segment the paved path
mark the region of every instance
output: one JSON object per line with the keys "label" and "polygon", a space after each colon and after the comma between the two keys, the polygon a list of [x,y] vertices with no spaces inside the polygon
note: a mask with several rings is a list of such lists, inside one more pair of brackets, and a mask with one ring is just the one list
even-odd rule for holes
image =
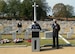
{"label": "paved path", "polygon": [[13,48],[15,47],[11,48],[0,48],[0,54],[75,54],[75,47],[64,47],[60,49],[53,49],[48,47],[46,50],[42,50],[41,52],[32,52],[31,47],[31,46],[27,47],[17,47]]}

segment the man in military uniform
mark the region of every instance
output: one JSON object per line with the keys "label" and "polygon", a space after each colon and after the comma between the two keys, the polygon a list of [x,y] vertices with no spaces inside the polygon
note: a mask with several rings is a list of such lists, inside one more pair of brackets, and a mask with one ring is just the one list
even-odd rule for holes
{"label": "man in military uniform", "polygon": [[[34,22],[34,23],[31,28],[32,29],[36,30],[37,29],[41,30],[41,28],[39,24],[35,21]],[[39,36],[39,32],[34,32],[33,30],[32,35],[34,37],[38,37]]]}
{"label": "man in military uniform", "polygon": [[22,23],[20,21],[17,26],[18,28],[22,28]]}
{"label": "man in military uniform", "polygon": [[22,29],[22,25],[21,21],[17,24],[18,30],[18,31],[16,32],[21,33]]}
{"label": "man in military uniform", "polygon": [[32,51],[40,51],[40,42],[39,33],[41,29],[40,25],[35,21],[33,22],[35,23],[31,26],[32,32]]}

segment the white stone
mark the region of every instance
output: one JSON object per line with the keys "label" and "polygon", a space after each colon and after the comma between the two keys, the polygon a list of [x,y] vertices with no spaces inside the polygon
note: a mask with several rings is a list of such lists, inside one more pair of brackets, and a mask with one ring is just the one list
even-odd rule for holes
{"label": "white stone", "polygon": [[[39,52],[40,50],[40,38],[32,38],[32,51],[35,52]],[[36,46],[36,50],[35,48]],[[35,44],[35,42],[36,42],[36,43]]]}
{"label": "white stone", "polygon": [[13,40],[16,39],[16,32],[12,32],[12,38]]}
{"label": "white stone", "polygon": [[53,38],[52,37],[53,33],[51,32],[53,31],[47,31],[44,33],[44,37],[47,39]]}

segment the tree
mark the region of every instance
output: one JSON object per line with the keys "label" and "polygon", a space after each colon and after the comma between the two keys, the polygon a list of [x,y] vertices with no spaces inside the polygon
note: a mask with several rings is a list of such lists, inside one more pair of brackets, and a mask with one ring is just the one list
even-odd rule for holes
{"label": "tree", "polygon": [[[33,4],[32,0],[24,0],[22,4],[22,9],[21,13],[22,15],[27,17],[28,19],[32,19],[33,17],[33,11],[32,4]],[[42,16],[42,18],[46,17],[46,14],[49,9],[49,7],[47,3],[46,4],[46,0],[42,1],[44,0],[35,0],[35,1],[39,7],[37,9],[37,19],[40,20],[41,18]]]}
{"label": "tree", "polygon": [[21,4],[21,11],[20,15],[25,17],[29,19],[32,19],[32,1],[30,0],[23,0],[23,2]]}
{"label": "tree", "polygon": [[66,17],[66,18],[74,16],[73,15],[73,10],[74,12],[73,8],[74,9],[73,7],[69,5],[65,5],[61,3],[56,4],[53,8],[53,13],[54,17]]}
{"label": "tree", "polygon": [[4,14],[6,11],[6,7],[7,5],[5,1],[4,0],[0,0],[0,14],[4,16]]}
{"label": "tree", "polygon": [[49,7],[47,2],[45,1],[47,0],[36,0],[36,4],[37,3],[39,7],[37,9],[37,16],[38,20],[40,19],[44,20],[42,19],[46,18],[48,10],[49,11],[50,11],[50,7]]}
{"label": "tree", "polygon": [[55,17],[66,17],[66,6],[64,4],[60,3],[59,3],[54,6],[52,11],[53,11],[54,18]]}
{"label": "tree", "polygon": [[19,16],[20,12],[20,0],[7,0],[9,13],[10,15],[15,17],[18,16]]}
{"label": "tree", "polygon": [[70,5],[66,5],[66,7],[67,13],[66,11],[67,16],[65,17],[72,17],[74,13],[74,7]]}
{"label": "tree", "polygon": [[[33,19],[33,6],[32,8],[33,3],[32,0],[23,0],[21,3],[21,0],[0,0],[0,11],[1,13],[5,12],[6,14],[7,15],[11,17],[20,17],[21,16],[31,20]],[[49,9],[48,2],[47,4],[46,0],[35,0],[39,7],[37,9],[37,19],[39,20],[45,18],[47,14],[45,13],[47,13]],[[3,2],[4,2],[4,3],[3,4]]]}

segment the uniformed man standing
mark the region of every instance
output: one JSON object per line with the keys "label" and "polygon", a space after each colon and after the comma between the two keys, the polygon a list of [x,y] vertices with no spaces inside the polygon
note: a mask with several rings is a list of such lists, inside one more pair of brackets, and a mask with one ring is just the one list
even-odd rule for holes
{"label": "uniformed man standing", "polygon": [[22,28],[22,23],[20,21],[17,26],[18,28]]}
{"label": "uniformed man standing", "polygon": [[34,22],[34,23],[31,28],[32,30],[32,51],[37,51],[35,52],[40,51],[40,40],[39,33],[41,29],[40,25],[35,21]]}
{"label": "uniformed man standing", "polygon": [[[39,24],[38,24],[35,20],[34,23],[31,28],[32,29],[36,30],[37,29],[41,30],[41,28]],[[38,33],[40,32],[32,32],[33,37],[36,37],[40,35]],[[35,35],[35,36],[33,35],[34,33]],[[37,34],[38,35],[36,35],[36,34]]]}
{"label": "uniformed man standing", "polygon": [[18,29],[18,33],[21,33],[22,31],[22,25],[21,20],[17,25]]}
{"label": "uniformed man standing", "polygon": [[53,19],[53,25],[52,23],[53,33],[53,46],[51,47],[55,48],[55,46],[58,50],[59,46],[58,34],[60,30],[60,25],[58,24],[56,19]]}

